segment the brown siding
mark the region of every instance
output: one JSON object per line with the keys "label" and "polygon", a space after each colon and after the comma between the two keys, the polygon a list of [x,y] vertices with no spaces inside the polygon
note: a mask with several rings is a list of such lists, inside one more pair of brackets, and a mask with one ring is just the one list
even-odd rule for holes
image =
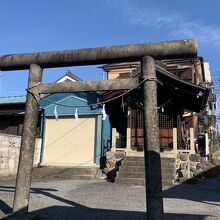
{"label": "brown siding", "polygon": [[167,147],[172,148],[173,146],[173,128],[160,128],[159,131],[159,136],[160,146],[163,147]]}

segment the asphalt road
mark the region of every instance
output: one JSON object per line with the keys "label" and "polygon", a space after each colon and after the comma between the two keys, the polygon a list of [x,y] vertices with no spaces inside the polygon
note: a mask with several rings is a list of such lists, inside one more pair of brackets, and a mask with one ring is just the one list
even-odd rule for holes
{"label": "asphalt road", "polygon": [[[67,180],[65,181],[34,181],[32,184],[29,212],[34,216],[38,216],[38,219],[55,219],[97,220],[146,220],[145,187],[127,186],[111,183],[99,181],[87,181]],[[184,219],[195,220],[193,219],[203,220],[220,219],[220,178],[209,180],[203,180],[199,183],[193,185],[187,184],[179,185],[168,189],[164,189],[164,203],[165,219]],[[0,216],[2,217],[8,214],[12,211],[13,198],[14,194],[14,182],[5,181],[0,183]]]}

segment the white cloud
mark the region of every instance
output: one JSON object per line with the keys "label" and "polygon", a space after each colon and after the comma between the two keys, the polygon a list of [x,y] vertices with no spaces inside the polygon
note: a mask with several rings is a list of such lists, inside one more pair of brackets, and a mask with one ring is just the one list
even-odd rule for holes
{"label": "white cloud", "polygon": [[216,27],[212,25],[208,25],[198,20],[194,19],[187,18],[186,15],[175,12],[168,10],[163,10],[160,6],[156,7],[152,2],[148,1],[148,5],[141,6],[137,4],[133,1],[127,0],[113,1],[115,0],[106,0],[105,5],[115,10],[120,14],[119,18],[124,22],[134,25],[143,26],[143,27],[166,31],[170,37],[175,38],[197,38],[200,42],[214,46],[220,46],[220,27]]}

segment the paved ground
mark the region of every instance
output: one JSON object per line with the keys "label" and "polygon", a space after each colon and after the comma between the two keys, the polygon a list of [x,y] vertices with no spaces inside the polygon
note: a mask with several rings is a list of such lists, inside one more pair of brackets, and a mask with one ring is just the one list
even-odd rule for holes
{"label": "paved ground", "polygon": [[[35,181],[32,185],[32,189],[30,201],[30,212],[34,215],[36,214],[40,217],[37,219],[71,219],[82,220],[86,219],[93,220],[138,220],[142,220],[146,219],[145,209],[145,187],[133,187],[97,181],[84,181],[68,180],[66,181],[49,181],[45,182]],[[204,180],[197,184],[192,185],[186,184],[181,185],[168,189],[164,189],[164,206],[166,219],[186,219],[191,220],[195,219],[202,220],[220,219],[220,179],[215,179],[211,180]],[[2,217],[6,214],[10,213],[12,205],[14,192],[14,184],[10,182],[0,182],[0,216]]]}

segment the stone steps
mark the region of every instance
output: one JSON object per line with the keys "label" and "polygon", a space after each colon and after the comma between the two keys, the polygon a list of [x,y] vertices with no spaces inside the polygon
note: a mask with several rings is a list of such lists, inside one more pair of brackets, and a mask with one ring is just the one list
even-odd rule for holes
{"label": "stone steps", "polygon": [[120,167],[120,173],[123,172],[145,172],[145,167],[141,166],[126,166],[123,164],[124,165]]}
{"label": "stone steps", "polygon": [[122,164],[128,166],[143,166],[144,162],[145,161],[130,161],[126,160],[128,161],[123,161]]}
{"label": "stone steps", "polygon": [[[122,164],[116,177],[115,180],[116,183],[119,183],[131,185],[145,185],[145,169],[144,158],[142,157],[126,157]],[[162,158],[161,161],[161,166],[162,180],[163,186],[169,186],[173,185],[174,177],[174,170],[175,159],[173,158]]]}
{"label": "stone steps", "polygon": [[69,168],[61,167],[37,167],[33,168],[33,179],[42,179],[46,180],[57,179],[62,179],[85,180],[90,180],[95,179],[99,169],[97,168],[91,167],[93,168],[86,167],[88,168],[80,167],[73,167]]}

